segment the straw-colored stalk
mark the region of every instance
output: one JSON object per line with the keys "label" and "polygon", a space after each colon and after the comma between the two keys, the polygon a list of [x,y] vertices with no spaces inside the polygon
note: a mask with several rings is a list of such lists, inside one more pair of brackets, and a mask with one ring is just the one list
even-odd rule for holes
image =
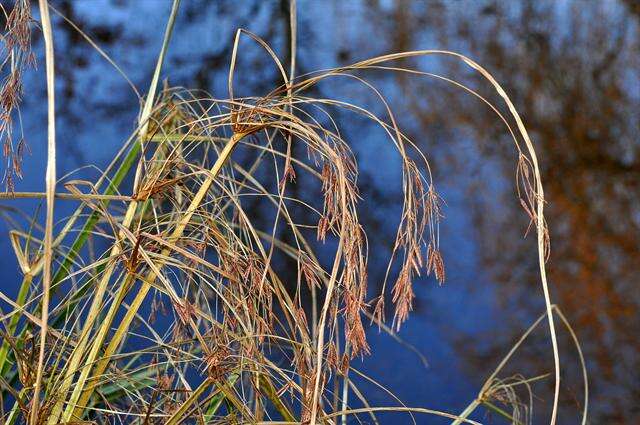
{"label": "straw-colored stalk", "polygon": [[48,328],[51,278],[52,248],[54,217],[54,207],[56,176],[56,150],[55,127],[55,80],[54,57],[53,35],[47,0],[38,0],[45,43],[47,91],[47,119],[48,123],[47,138],[46,197],[46,219],[44,243],[44,257],[43,292],[40,334],[40,345],[36,378],[33,397],[31,406],[30,425],[38,424],[39,406],[39,394],[41,389],[44,370],[45,366],[46,340]]}

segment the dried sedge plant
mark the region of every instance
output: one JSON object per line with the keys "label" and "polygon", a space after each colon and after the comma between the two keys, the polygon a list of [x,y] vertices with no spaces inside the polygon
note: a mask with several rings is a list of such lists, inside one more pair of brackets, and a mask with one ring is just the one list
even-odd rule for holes
{"label": "dried sedge plant", "polygon": [[[39,228],[12,233],[12,240],[24,277],[17,300],[1,295],[13,310],[2,317],[4,324],[0,353],[1,395],[15,404],[2,418],[9,425],[31,418],[33,424],[83,423],[258,423],[281,421],[299,423],[333,423],[350,415],[372,415],[381,410],[427,413],[470,423],[475,421],[441,411],[419,408],[370,406],[348,373],[360,373],[349,364],[355,357],[369,354],[364,322],[370,319],[395,336],[385,324],[385,299],[391,297],[397,330],[412,311],[415,276],[432,273],[441,284],[446,275],[439,243],[439,225],[443,203],[435,188],[426,158],[400,129],[385,99],[363,76],[366,70],[378,69],[444,79],[434,74],[392,66],[398,59],[429,55],[443,55],[460,59],[487,79],[507,103],[519,130],[517,136],[506,118],[490,105],[510,129],[518,152],[518,188],[538,234],[543,285],[551,311],[543,270],[548,241],[543,212],[543,195],[534,149],[507,95],[484,69],[463,56],[443,51],[420,51],[392,54],[291,79],[270,47],[256,35],[241,29],[236,35],[229,74],[229,99],[217,99],[206,93],[166,87],[156,96],[160,70],[178,9],[175,1],[159,60],[137,127],[110,165],[93,181],[67,179],[61,182],[68,192],[56,194],[80,201],[80,206],[57,230],[51,248],[57,260],[51,285],[52,301],[44,347],[39,336],[44,245],[35,235]],[[368,246],[366,232],[358,217],[358,164],[350,145],[330,115],[335,108],[361,115],[381,127],[401,158],[403,209],[387,272],[380,293],[372,295],[367,278]],[[234,76],[242,36],[248,36],[272,58],[282,77],[282,84],[263,97],[234,97]],[[305,95],[316,84],[348,73],[377,96],[388,113],[382,118],[357,105],[326,98],[318,99]],[[28,4],[19,0],[12,26],[17,27],[9,55],[26,55]],[[514,404],[509,382],[503,382],[491,392],[494,399]],[[273,219],[256,218],[254,199],[271,208]],[[283,257],[295,263],[294,273],[283,272],[277,264]],[[333,248],[329,263],[316,252],[323,244]],[[548,314],[558,374],[559,369],[552,314]],[[34,378],[42,370],[41,394],[34,396]],[[42,369],[34,360],[41,349],[47,354]],[[304,159],[292,154],[292,146],[307,151]],[[292,185],[308,184],[308,192],[291,191]],[[349,397],[356,397],[361,409],[350,408]],[[134,177],[132,188],[122,186],[126,176]],[[5,110],[16,102],[3,103]]]}
{"label": "dried sedge plant", "polygon": [[26,69],[35,65],[35,57],[31,49],[31,30],[32,20],[30,12],[31,8],[28,0],[18,0],[9,12],[2,4],[0,6],[5,22],[5,28],[0,40],[2,44],[1,52],[0,75],[2,79],[0,86],[0,141],[6,162],[3,179],[8,190],[13,192],[16,177],[22,178],[22,158],[27,147],[23,134],[16,143],[13,136],[14,117],[19,115],[18,109],[23,93],[22,74]]}

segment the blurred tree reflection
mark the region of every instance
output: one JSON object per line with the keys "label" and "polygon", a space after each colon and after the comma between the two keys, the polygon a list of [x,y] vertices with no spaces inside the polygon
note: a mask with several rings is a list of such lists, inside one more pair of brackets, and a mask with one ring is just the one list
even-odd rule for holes
{"label": "blurred tree reflection", "polygon": [[[394,16],[396,28],[402,29],[395,39],[397,49],[416,48],[423,28],[429,28],[444,48],[465,51],[494,74],[514,98],[542,158],[552,246],[549,268],[554,297],[576,328],[590,361],[594,423],[639,423],[640,409],[636,403],[640,394],[640,328],[638,280],[640,264],[640,10],[637,2],[561,2],[543,1],[471,3],[455,2],[408,3],[399,1]],[[499,188],[477,181],[468,187],[479,208],[473,208],[483,263],[496,280],[505,309],[536,312],[541,307],[532,290],[538,283],[528,241],[514,247],[526,225],[517,204],[508,200],[513,194],[512,187]],[[505,139],[505,131],[493,114],[474,99],[446,95],[437,100],[416,82],[404,82],[413,85],[404,92],[415,94],[413,111],[421,123],[420,131],[428,133],[434,121],[464,129],[464,137],[476,140],[483,155],[509,179],[515,174],[514,156],[507,141],[496,145],[495,140]],[[513,340],[522,330],[513,328],[513,333],[481,353],[470,356],[481,364],[504,348],[503,342]],[[466,157],[452,154],[449,159],[460,167],[467,167]],[[579,400],[575,370],[571,370],[571,393]],[[461,75],[460,69],[449,67],[449,75]],[[565,353],[565,367],[575,360]],[[522,359],[531,365],[532,358]]]}

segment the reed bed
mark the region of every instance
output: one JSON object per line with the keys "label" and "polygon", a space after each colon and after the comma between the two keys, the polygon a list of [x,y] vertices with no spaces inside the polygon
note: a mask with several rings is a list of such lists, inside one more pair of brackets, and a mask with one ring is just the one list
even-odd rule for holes
{"label": "reed bed", "polygon": [[[443,284],[446,269],[439,245],[442,202],[433,181],[427,159],[399,126],[383,95],[365,79],[367,71],[402,72],[420,78],[445,80],[480,98],[495,111],[512,135],[517,156],[517,189],[537,235],[541,282],[548,311],[533,326],[547,319],[555,365],[555,391],[551,424],[556,422],[560,369],[552,305],[544,272],[549,243],[544,216],[544,195],[534,147],[519,116],[503,89],[484,68],[466,57],[449,51],[427,50],[391,54],[301,76],[295,76],[295,1],[292,5],[292,63],[288,72],[268,44],[247,30],[237,30],[229,71],[227,100],[215,98],[207,93],[160,85],[161,71],[180,5],[174,0],[153,77],[143,100],[137,126],[108,167],[94,180],[55,180],[55,125],[52,29],[46,0],[40,0],[41,29],[45,32],[49,110],[49,170],[45,193],[14,193],[12,177],[22,168],[9,130],[21,92],[15,81],[31,56],[29,34],[32,23],[28,1],[18,0],[7,18],[4,65],[13,67],[3,89],[5,155],[10,163],[9,190],[1,198],[46,198],[47,210],[45,225],[11,232],[11,242],[24,277],[16,299],[0,293],[9,310],[2,313],[2,345],[0,349],[0,384],[3,423],[57,424],[62,423],[343,423],[362,420],[376,422],[380,411],[441,416],[458,423],[477,423],[467,417],[481,404],[519,423],[530,420],[513,388],[533,381],[524,377],[496,378],[513,351],[489,378],[478,399],[459,415],[434,409],[398,405],[386,407],[371,406],[351,376],[362,374],[350,362],[370,352],[365,329],[371,322],[394,337],[411,312],[414,298],[412,283],[417,275],[432,274]],[[368,235],[358,216],[358,161],[332,114],[335,109],[358,115],[381,127],[401,159],[403,206],[386,277],[375,294],[368,286]],[[282,78],[282,84],[263,97],[236,97],[233,76],[246,71],[236,67],[241,39],[246,38],[272,58]],[[487,99],[450,78],[398,65],[403,58],[441,55],[461,61],[483,76],[506,104],[511,116],[504,116]],[[309,94],[315,85],[347,74],[375,95],[387,113],[380,117],[360,106],[336,99],[316,98]],[[56,227],[52,222],[54,202],[78,202],[77,210]],[[250,208],[255,198],[272,207],[272,217],[258,220]],[[123,72],[86,34],[81,34],[120,72]],[[293,266],[284,271],[276,262],[283,257]],[[328,262],[318,254],[318,247],[332,252]],[[305,193],[290,188],[305,182]],[[385,325],[387,311],[392,312],[391,325]]]}

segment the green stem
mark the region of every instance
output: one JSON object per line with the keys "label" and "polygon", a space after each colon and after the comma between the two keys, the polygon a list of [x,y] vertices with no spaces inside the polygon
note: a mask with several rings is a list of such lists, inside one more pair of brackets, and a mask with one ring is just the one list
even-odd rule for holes
{"label": "green stem", "polygon": [[509,420],[512,424],[517,425],[521,425],[521,421],[516,421],[509,413],[492,403],[488,401],[482,401],[482,405],[488,408],[498,414]]}
{"label": "green stem", "polygon": [[212,382],[210,379],[206,379],[190,396],[175,412],[169,419],[166,423],[166,425],[176,425],[182,422],[184,418],[183,417],[187,412],[192,404],[197,401],[200,396],[206,388],[210,386]]}
{"label": "green stem", "polygon": [[[32,274],[27,274],[19,291],[16,302],[17,306],[23,307],[25,303],[30,285],[32,281]],[[5,377],[6,362],[10,346],[8,340],[4,340],[0,349],[0,376]],[[20,314],[16,313],[11,318],[7,329],[5,338],[7,339],[12,338],[21,316]]]}

